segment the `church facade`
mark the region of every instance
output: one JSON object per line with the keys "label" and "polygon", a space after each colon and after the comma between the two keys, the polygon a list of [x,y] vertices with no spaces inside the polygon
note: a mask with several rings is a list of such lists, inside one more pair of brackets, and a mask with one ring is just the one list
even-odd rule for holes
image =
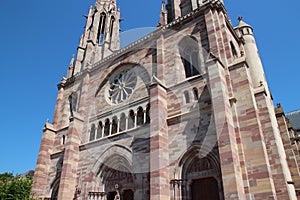
{"label": "church facade", "polygon": [[77,54],[71,61],[66,76],[58,85],[58,95],[53,120],[45,124],[35,172],[32,193],[42,199],[136,200],[168,200],[267,199],[297,199],[300,195],[299,158],[299,149],[298,138],[286,117],[281,106],[274,107],[256,44],[252,27],[239,18],[239,24],[233,28],[222,0],[169,0],[166,6],[163,0],[159,24],[156,30],[120,50],[120,11],[115,0],[97,0],[94,6],[90,7],[84,32],[80,38]]}

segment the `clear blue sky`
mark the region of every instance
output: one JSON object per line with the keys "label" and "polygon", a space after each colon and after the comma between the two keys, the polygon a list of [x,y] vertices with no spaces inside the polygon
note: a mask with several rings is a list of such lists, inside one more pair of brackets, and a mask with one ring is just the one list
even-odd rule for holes
{"label": "clear blue sky", "polygon": [[[0,151],[0,173],[7,172],[22,173],[35,167],[43,126],[47,118],[51,120],[53,116],[57,92],[57,86],[62,76],[66,74],[67,67],[72,56],[76,51],[80,35],[82,34],[85,21],[82,15],[87,14],[89,5],[94,3],[94,0],[53,0],[49,1],[31,0],[22,1],[18,0],[0,0],[0,23],[1,27],[0,36],[0,65],[1,73],[0,84],[1,94],[0,103],[1,107],[0,124],[0,134],[1,138]],[[299,83],[300,67],[298,59],[300,58],[300,25],[300,0],[283,1],[275,0],[271,1],[253,0],[225,0],[227,8],[233,24],[237,24],[237,16],[242,15],[245,21],[253,26],[269,83],[275,103],[281,102],[287,112],[300,108],[299,98],[300,100]],[[144,27],[155,27],[158,21],[161,0],[140,1],[132,0],[118,0],[122,15],[125,20],[122,24],[122,30]]]}

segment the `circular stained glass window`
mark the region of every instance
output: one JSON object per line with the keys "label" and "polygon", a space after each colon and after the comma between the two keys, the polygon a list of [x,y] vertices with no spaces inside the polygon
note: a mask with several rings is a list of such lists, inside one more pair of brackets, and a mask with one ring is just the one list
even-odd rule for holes
{"label": "circular stained glass window", "polygon": [[123,102],[132,94],[137,82],[137,78],[135,73],[131,70],[126,70],[119,73],[110,81],[109,94],[109,98],[112,103],[117,104]]}

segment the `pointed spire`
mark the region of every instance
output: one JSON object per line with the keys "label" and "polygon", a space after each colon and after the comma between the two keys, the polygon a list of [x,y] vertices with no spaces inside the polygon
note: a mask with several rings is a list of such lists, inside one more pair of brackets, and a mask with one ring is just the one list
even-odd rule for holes
{"label": "pointed spire", "polygon": [[166,12],[165,0],[162,0],[162,5],[161,12],[167,13]]}
{"label": "pointed spire", "polygon": [[75,57],[73,53],[72,58],[69,65],[68,69],[67,78],[71,78],[74,74],[74,65]]}
{"label": "pointed spire", "polygon": [[246,27],[250,27],[253,28],[251,26],[243,21],[243,17],[241,16],[238,17],[239,23],[240,24],[236,27],[241,28]]}
{"label": "pointed spire", "polygon": [[90,5],[88,16],[92,16],[93,9],[93,5]]}
{"label": "pointed spire", "polygon": [[74,53],[72,56],[72,59],[71,59],[69,67],[73,66],[72,67],[75,65],[74,64]]}
{"label": "pointed spire", "polygon": [[162,5],[160,15],[160,19],[159,23],[157,27],[161,27],[167,24],[167,11],[166,9],[165,0],[162,0]]}

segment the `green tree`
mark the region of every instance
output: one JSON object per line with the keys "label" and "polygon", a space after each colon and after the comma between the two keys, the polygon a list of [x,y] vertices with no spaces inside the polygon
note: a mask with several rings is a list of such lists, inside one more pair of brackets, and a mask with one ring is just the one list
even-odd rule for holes
{"label": "green tree", "polygon": [[32,178],[24,176],[15,176],[11,173],[3,173],[5,174],[0,174],[0,200],[33,200],[33,199],[30,194],[30,191],[33,183]]}

